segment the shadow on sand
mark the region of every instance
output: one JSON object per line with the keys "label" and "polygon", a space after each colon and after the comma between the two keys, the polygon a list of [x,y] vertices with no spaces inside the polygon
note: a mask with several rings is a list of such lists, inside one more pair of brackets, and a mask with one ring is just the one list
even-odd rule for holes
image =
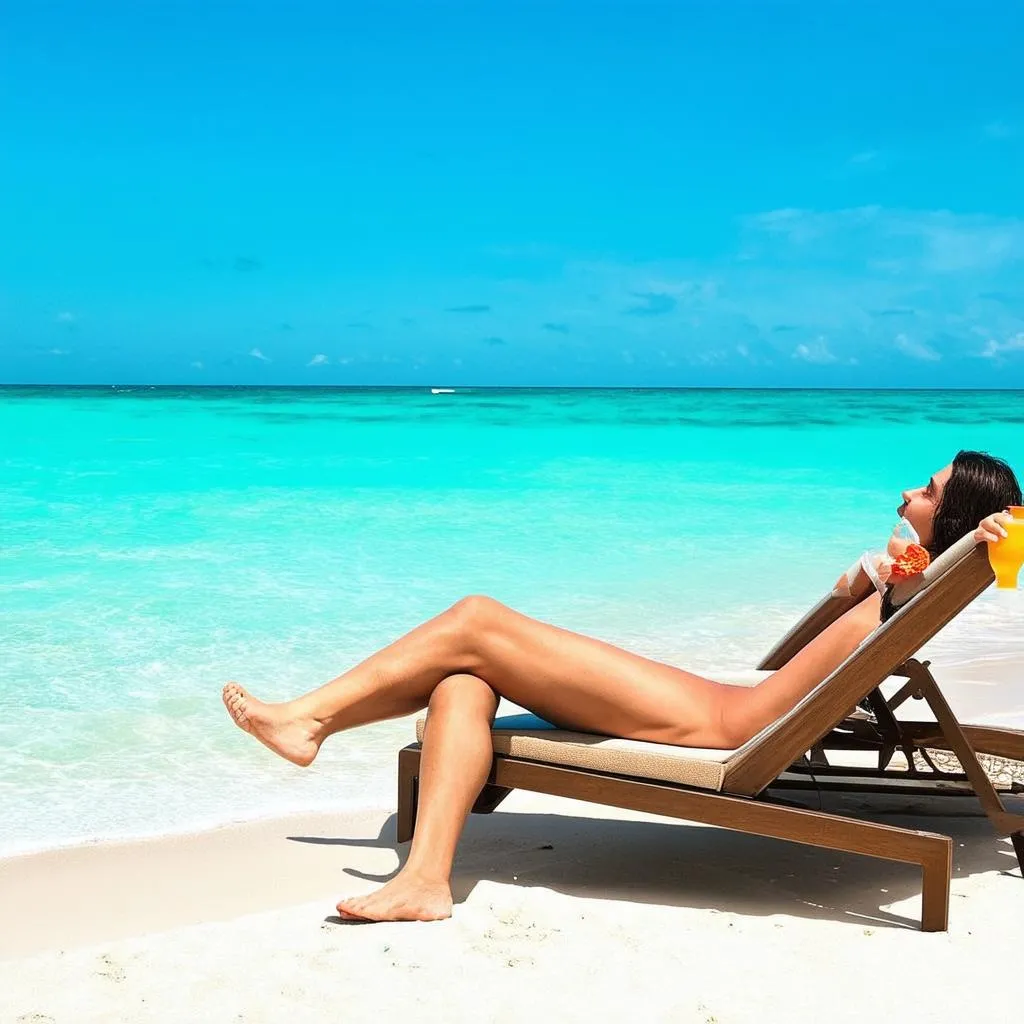
{"label": "shadow on sand", "polygon": [[[487,816],[471,816],[461,842],[453,876],[453,893],[457,904],[465,900],[479,881],[543,888],[574,896],[703,909],[751,916],[788,915],[847,922],[861,926],[918,928],[919,899],[902,916],[883,908],[920,895],[920,871],[913,866],[677,821],[594,818],[578,814],[586,805],[567,801],[574,814],[499,811]],[[950,835],[954,841],[954,891],[950,916],[956,913],[956,879],[993,872],[1021,876],[1009,841],[998,839],[986,818],[971,799],[829,796],[823,796],[825,810]],[[395,815],[390,816],[375,839],[322,836],[289,836],[295,842],[359,848],[394,848],[402,865],[409,847],[395,843]],[[397,874],[370,874],[348,865],[344,870],[353,876],[383,883]],[[816,796],[806,805],[818,807]],[[330,922],[351,923],[331,916]]]}

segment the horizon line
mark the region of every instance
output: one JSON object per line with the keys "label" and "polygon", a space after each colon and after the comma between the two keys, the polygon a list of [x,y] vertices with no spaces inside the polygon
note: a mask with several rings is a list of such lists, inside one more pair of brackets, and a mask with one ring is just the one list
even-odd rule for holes
{"label": "horizon line", "polygon": [[441,384],[239,384],[185,383],[12,383],[0,382],[0,390],[31,389],[54,389],[101,390],[124,389],[179,390],[248,390],[349,391],[371,390],[384,391],[429,391],[433,388],[449,388],[454,392],[461,390],[554,391],[576,390],[611,391],[793,391],[932,393],[937,392],[1010,393],[1024,392],[1024,388],[1016,387],[993,388],[965,386],[899,387],[846,387],[834,385],[815,386],[683,385],[570,385]]}

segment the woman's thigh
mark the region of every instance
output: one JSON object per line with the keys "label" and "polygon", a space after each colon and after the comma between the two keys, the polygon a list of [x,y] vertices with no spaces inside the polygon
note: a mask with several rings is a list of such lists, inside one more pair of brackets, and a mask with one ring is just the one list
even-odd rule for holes
{"label": "woman's thigh", "polygon": [[693,673],[628,652],[611,644],[530,618],[488,598],[474,597],[462,601],[470,637],[468,671],[483,678],[498,694],[561,727],[638,739],[692,746],[720,747],[729,745],[722,731],[722,701],[728,687]]}

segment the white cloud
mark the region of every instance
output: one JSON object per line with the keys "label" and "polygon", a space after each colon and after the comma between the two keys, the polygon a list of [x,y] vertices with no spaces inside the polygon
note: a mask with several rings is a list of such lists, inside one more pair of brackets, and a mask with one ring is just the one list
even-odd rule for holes
{"label": "white cloud", "polygon": [[306,365],[309,366],[320,366],[329,364],[330,361],[327,355],[322,353],[318,354],[315,354]]}
{"label": "white cloud", "polygon": [[837,362],[838,358],[828,347],[827,340],[824,336],[820,336],[809,344],[798,344],[791,354],[791,357],[814,365],[825,365]]}
{"label": "white cloud", "polygon": [[979,353],[981,357],[991,359],[999,359],[1007,353],[1024,351],[1024,330],[1001,342],[990,338],[987,342],[983,350]]}
{"label": "white cloud", "polygon": [[56,322],[64,324],[72,324],[76,322],[78,318],[73,312],[67,311],[62,311],[57,314],[55,318]]}
{"label": "white cloud", "polygon": [[984,134],[989,138],[999,140],[1011,138],[1016,134],[1016,130],[1014,126],[1002,120],[997,119],[986,124],[983,129]]}
{"label": "white cloud", "polygon": [[768,241],[784,242],[796,247],[805,247],[815,243],[819,244],[837,234],[847,235],[851,230],[861,229],[875,221],[882,210],[876,206],[862,207],[831,211],[820,211],[798,208],[783,208],[764,212],[740,219],[741,224],[758,250]]}
{"label": "white cloud", "polygon": [[868,206],[831,211],[819,211],[793,208],[777,209],[742,219],[747,235],[745,249],[748,255],[769,257],[775,260],[797,257],[840,260],[852,266],[873,266],[880,269],[882,260],[892,272],[956,273],[974,270],[992,270],[1024,258],[1024,220],[983,215],[963,215],[944,210],[923,211]]}
{"label": "white cloud", "polygon": [[342,365],[348,365],[354,362],[354,358],[350,356],[343,356],[338,359],[338,363]]}
{"label": "white cloud", "polygon": [[714,366],[724,364],[728,359],[728,353],[718,349],[713,349],[700,352],[692,353],[688,360],[691,365],[702,366]]}
{"label": "white cloud", "polygon": [[942,358],[939,353],[925,343],[909,338],[905,333],[896,334],[894,341],[895,348],[904,354],[915,359],[925,361],[938,361]]}
{"label": "white cloud", "polygon": [[1019,220],[999,221],[994,218],[978,217],[961,217],[942,211],[933,216],[927,223],[907,224],[903,229],[904,236],[918,234],[923,248],[922,265],[925,271],[947,274],[968,271],[983,271],[995,269],[1024,258],[1024,222]]}
{"label": "white cloud", "polygon": [[253,358],[260,361],[267,362],[271,361],[269,357],[265,356],[259,348],[255,347],[250,350],[248,354]]}
{"label": "white cloud", "polygon": [[878,162],[880,154],[877,150],[865,150],[854,154],[848,159],[848,164],[854,166],[862,166],[873,164]]}
{"label": "white cloud", "polygon": [[668,295],[680,302],[715,299],[717,292],[717,285],[715,281],[710,279],[677,279],[657,277],[650,277],[645,279],[642,287],[634,290],[649,293],[659,293]]}
{"label": "white cloud", "polygon": [[55,356],[65,356],[71,354],[69,350],[58,348],[53,348],[48,350],[48,354]]}
{"label": "white cloud", "polygon": [[192,368],[201,370],[204,369],[204,362],[197,360],[190,363],[190,367]]}

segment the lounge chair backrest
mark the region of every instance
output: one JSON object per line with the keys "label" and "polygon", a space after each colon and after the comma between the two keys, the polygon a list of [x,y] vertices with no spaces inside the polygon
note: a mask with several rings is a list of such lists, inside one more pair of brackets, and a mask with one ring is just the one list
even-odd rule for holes
{"label": "lounge chair backrest", "polygon": [[836,595],[834,592],[825,596],[816,604],[782,637],[756,667],[761,670],[776,670],[782,667],[820,633],[858,603],[854,597]]}
{"label": "lounge chair backrest", "polygon": [[723,788],[728,792],[756,795],[850,712],[871,690],[885,680],[992,582],[993,576],[985,545],[977,545],[969,535],[945,552],[915,584],[912,594],[907,587],[900,596],[903,602],[887,622],[880,624],[866,640],[839,666],[791,710],[741,747],[727,763]]}
{"label": "lounge chair backrest", "polygon": [[[839,595],[833,590],[812,607],[780,640],[768,653],[756,667],[762,670],[775,670],[783,666],[812,640],[858,602],[855,598]],[[967,534],[943,553],[920,574],[895,586],[893,590],[893,603],[898,607],[906,603],[911,597],[940,576],[963,558],[970,554],[976,546],[972,534]]]}

